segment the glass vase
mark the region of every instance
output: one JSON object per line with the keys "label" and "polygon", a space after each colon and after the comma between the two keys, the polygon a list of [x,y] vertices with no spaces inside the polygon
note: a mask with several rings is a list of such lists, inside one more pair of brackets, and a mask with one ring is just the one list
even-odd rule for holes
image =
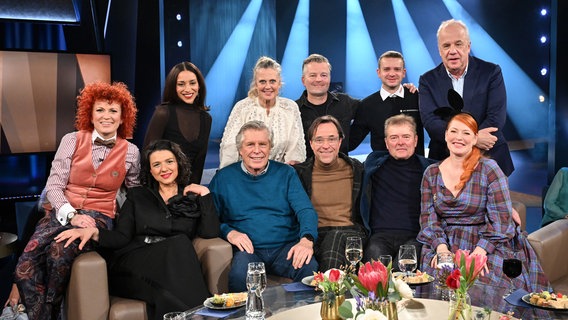
{"label": "glass vase", "polygon": [[339,314],[339,307],[345,300],[345,295],[339,295],[332,299],[326,299],[321,302],[320,315],[323,320],[340,320],[341,318]]}
{"label": "glass vase", "polygon": [[471,298],[467,292],[463,293],[463,292],[450,291],[449,298],[449,316],[448,320],[472,320],[472,315]]}
{"label": "glass vase", "polygon": [[396,302],[384,301],[379,304],[379,309],[383,315],[385,315],[388,320],[398,320],[398,315],[397,306]]}

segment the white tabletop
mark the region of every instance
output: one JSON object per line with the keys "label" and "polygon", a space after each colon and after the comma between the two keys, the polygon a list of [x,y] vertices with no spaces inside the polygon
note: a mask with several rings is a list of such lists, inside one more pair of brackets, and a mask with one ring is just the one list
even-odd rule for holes
{"label": "white tabletop", "polygon": [[[446,319],[448,316],[448,309],[449,305],[447,301],[427,299],[411,299],[398,302],[398,320],[424,319],[433,320]],[[320,314],[319,314],[321,303],[315,303],[313,304],[307,305],[281,312],[268,318],[274,320],[305,319],[320,319]],[[492,311],[490,320],[498,320],[503,314],[498,312]],[[481,309],[477,307],[473,307],[474,312]],[[355,305],[354,301],[352,301],[352,305]]]}

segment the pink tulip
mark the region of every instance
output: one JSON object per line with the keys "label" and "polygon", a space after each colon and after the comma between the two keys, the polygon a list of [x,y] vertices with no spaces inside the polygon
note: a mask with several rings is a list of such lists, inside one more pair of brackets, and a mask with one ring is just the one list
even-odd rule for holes
{"label": "pink tulip", "polygon": [[358,277],[363,287],[369,291],[376,292],[377,290],[377,285],[380,283],[383,290],[386,291],[388,284],[388,270],[381,262],[377,261],[373,261],[372,264],[368,262],[360,268],[358,273]]}
{"label": "pink tulip", "polygon": [[341,275],[339,270],[337,269],[331,269],[329,273],[329,280],[334,283],[339,281]]}
{"label": "pink tulip", "polygon": [[455,257],[456,264],[461,266],[461,260],[463,255],[465,259],[465,274],[462,276],[469,277],[471,270],[473,266],[473,275],[471,279],[467,279],[468,282],[473,282],[477,278],[479,274],[482,270],[487,260],[487,256],[475,255],[470,255],[469,250],[457,250]]}
{"label": "pink tulip", "polygon": [[320,272],[316,273],[314,273],[314,280],[319,283],[324,281],[325,279],[324,280],[324,275]]}

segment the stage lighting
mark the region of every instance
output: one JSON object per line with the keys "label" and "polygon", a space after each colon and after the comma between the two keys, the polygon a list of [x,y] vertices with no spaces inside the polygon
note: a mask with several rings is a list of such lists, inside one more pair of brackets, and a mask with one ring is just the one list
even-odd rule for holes
{"label": "stage lighting", "polygon": [[182,41],[178,41],[177,44],[178,47],[182,47],[183,44]]}
{"label": "stage lighting", "polygon": [[547,11],[547,10],[543,8],[540,12],[542,16],[546,16],[548,12]]}
{"label": "stage lighting", "polygon": [[540,41],[542,44],[546,43],[547,41],[547,37],[545,36],[541,36]]}
{"label": "stage lighting", "polygon": [[542,68],[541,71],[540,70],[542,76],[545,76],[546,75],[548,71],[547,68]]}
{"label": "stage lighting", "polygon": [[178,13],[176,16],[176,18],[179,22],[181,19],[181,14]]}
{"label": "stage lighting", "polygon": [[543,103],[544,101],[545,103],[545,97],[542,95],[540,95],[539,98],[539,102]]}

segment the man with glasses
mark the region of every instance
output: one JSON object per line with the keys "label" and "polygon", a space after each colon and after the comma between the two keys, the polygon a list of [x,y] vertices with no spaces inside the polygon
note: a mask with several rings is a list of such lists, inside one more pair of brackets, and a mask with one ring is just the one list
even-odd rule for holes
{"label": "man with glasses", "polygon": [[349,157],[338,150],[344,137],[342,128],[338,120],[331,116],[327,115],[315,119],[307,131],[311,149],[314,155],[302,163],[294,165],[303,186],[311,200],[318,215],[318,239],[315,245],[315,256],[322,271],[349,264],[345,256],[345,243],[348,236],[358,236],[365,240],[366,234],[361,222],[359,211],[360,188],[363,172],[363,165],[357,160]]}
{"label": "man with glasses", "polygon": [[393,267],[399,266],[397,256],[400,245],[408,244],[415,245],[418,254],[422,245],[415,239],[420,229],[419,221],[421,196],[420,188],[422,177],[425,170],[433,161],[415,153],[418,140],[416,132],[416,123],[412,117],[403,114],[389,117],[384,124],[384,141],[388,152],[382,151],[373,151],[367,158],[365,162],[365,170],[362,187],[361,210],[362,221],[370,236],[368,243],[364,250],[364,261],[377,260],[380,255],[392,255]]}

